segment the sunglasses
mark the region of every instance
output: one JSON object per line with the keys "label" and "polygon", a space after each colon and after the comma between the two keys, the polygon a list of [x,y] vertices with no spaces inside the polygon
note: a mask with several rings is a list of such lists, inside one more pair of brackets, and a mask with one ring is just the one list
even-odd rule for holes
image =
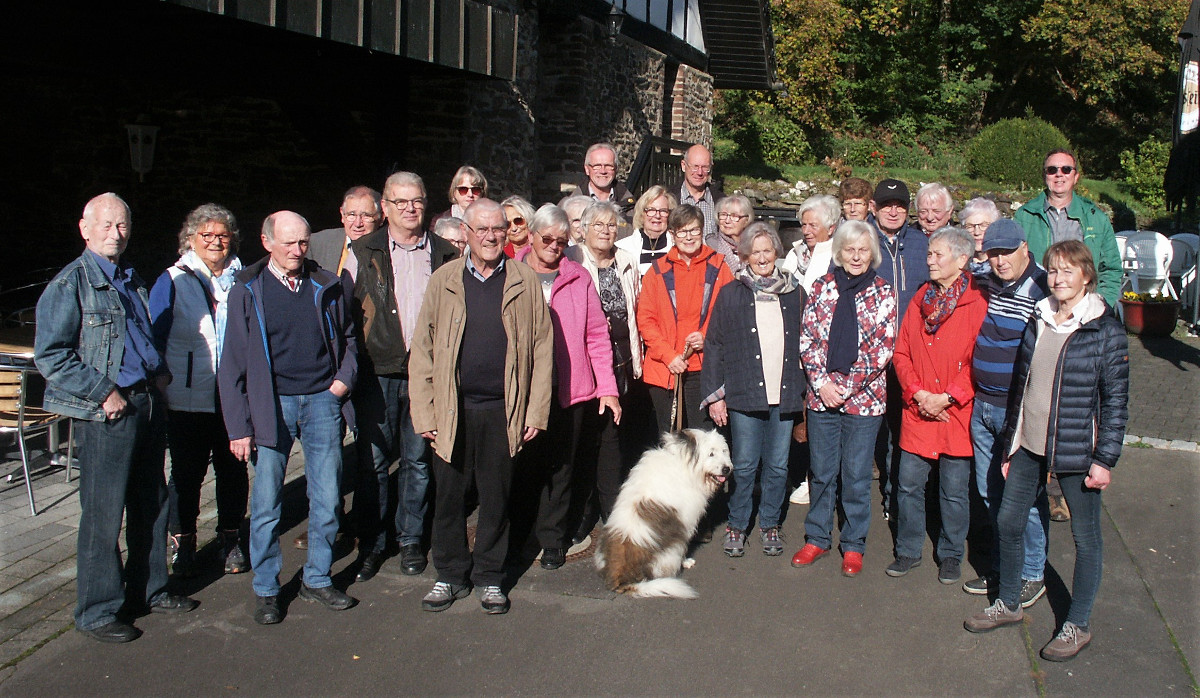
{"label": "sunglasses", "polygon": [[516,216],[509,221],[510,225],[521,226],[525,225],[526,221],[522,216]]}
{"label": "sunglasses", "polygon": [[482,196],[483,192],[482,187],[474,186],[458,186],[456,189],[457,194],[461,196],[466,196],[469,192],[477,196]]}
{"label": "sunglasses", "polygon": [[563,248],[569,245],[568,239],[564,237],[544,236],[540,236],[543,245],[546,247],[556,246],[560,248]]}
{"label": "sunglasses", "polygon": [[1062,166],[1047,166],[1043,169],[1046,175],[1054,175],[1060,172],[1068,175],[1077,170],[1076,166],[1067,165]]}

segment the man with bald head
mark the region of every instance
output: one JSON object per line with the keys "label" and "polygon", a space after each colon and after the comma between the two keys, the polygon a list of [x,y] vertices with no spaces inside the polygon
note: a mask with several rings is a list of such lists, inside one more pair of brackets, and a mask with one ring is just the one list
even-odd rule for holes
{"label": "man with bald head", "polygon": [[[170,381],[165,362],[152,341],[147,286],[122,257],[131,235],[129,206],[118,196],[109,192],[91,199],[85,207],[78,227],[87,249],[51,281],[36,305],[35,365],[47,381],[43,403],[47,410],[75,419],[76,452],[80,461],[80,515],[78,544],[76,629],[95,640],[114,643],[129,642],[141,635],[119,612],[137,615],[146,611],[172,613],[191,612],[198,604],[194,600],[166,592],[167,493],[163,475],[167,407],[161,392]],[[126,522],[127,558],[122,566],[119,542],[123,516]]]}
{"label": "man with bald head", "polygon": [[280,521],[285,468],[294,440],[299,437],[304,453],[309,508],[308,525],[308,553],[299,598],[341,611],[354,605],[355,600],[333,587],[330,572],[333,544],[338,528],[337,510],[342,462],[343,405],[354,385],[357,371],[355,331],[350,308],[340,278],[306,258],[311,232],[308,222],[295,212],[281,211],[268,216],[262,227],[262,243],[269,255],[240,272],[228,298],[228,321],[218,373],[219,393],[233,456],[254,463],[255,478],[251,495],[250,551],[257,605],[252,617],[260,624],[274,624],[283,620],[278,598],[281,563],[278,529]]}
{"label": "man with bald head", "polygon": [[697,144],[689,148],[681,162],[683,178],[680,188],[679,203],[694,205],[704,214],[704,242],[711,246],[718,230],[715,205],[725,194],[711,182],[713,162],[711,154],[705,146]]}

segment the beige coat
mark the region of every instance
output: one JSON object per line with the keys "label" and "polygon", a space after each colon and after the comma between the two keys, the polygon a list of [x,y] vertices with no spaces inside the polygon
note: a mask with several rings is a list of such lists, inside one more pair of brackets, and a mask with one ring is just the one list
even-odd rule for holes
{"label": "beige coat", "polygon": [[[450,462],[457,436],[459,400],[458,362],[466,313],[463,279],[465,256],[441,266],[430,278],[412,341],[408,368],[412,423],[417,434],[436,430],[433,450],[441,459]],[[515,456],[522,446],[525,426],[546,430],[552,392],[553,334],[550,316],[537,275],[526,264],[510,259],[505,261],[506,274],[502,303],[503,324],[507,335],[505,370],[505,408],[510,456]]]}

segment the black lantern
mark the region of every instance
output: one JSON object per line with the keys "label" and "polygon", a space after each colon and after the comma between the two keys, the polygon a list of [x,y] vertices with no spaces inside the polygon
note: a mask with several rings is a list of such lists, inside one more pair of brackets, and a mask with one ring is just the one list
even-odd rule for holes
{"label": "black lantern", "polygon": [[625,13],[618,9],[614,2],[607,16],[607,20],[608,38],[615,41],[621,30],[625,16]]}

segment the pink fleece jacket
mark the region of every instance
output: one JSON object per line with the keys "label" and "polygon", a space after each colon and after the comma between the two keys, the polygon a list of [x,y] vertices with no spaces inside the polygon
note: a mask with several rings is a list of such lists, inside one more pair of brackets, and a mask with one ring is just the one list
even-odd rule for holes
{"label": "pink fleece jacket", "polygon": [[[557,378],[560,406],[565,407],[599,397],[618,395],[614,373],[611,341],[606,317],[603,312],[598,293],[589,274],[583,266],[563,257],[551,290],[550,307],[554,333],[555,374]],[[518,260],[529,255],[530,247],[518,254]]]}

